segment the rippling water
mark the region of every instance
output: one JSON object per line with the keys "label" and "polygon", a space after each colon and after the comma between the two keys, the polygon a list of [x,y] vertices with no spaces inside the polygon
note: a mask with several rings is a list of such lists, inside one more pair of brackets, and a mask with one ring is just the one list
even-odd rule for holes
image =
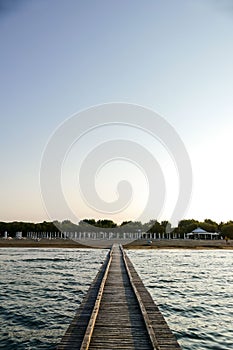
{"label": "rippling water", "polygon": [[[0,284],[0,349],[10,350],[19,349],[54,349],[73,317],[77,308],[106,255],[106,250],[48,249],[26,249],[0,248],[0,265],[1,269]],[[138,250],[127,252],[153,297],[163,313],[169,325],[175,333],[183,349],[190,350],[218,349],[227,350],[233,349],[233,271],[233,251]]]}
{"label": "rippling water", "polygon": [[143,251],[131,251],[127,252],[146,286],[165,317],[169,325],[174,332],[182,348],[188,350],[233,350],[233,251],[208,250],[204,251],[178,250],[145,250]]}
{"label": "rippling water", "polygon": [[0,266],[1,270],[0,283],[0,348],[5,350],[42,349],[54,349],[56,344],[65,331],[84,295],[102,263],[106,255],[106,250],[80,249],[22,249],[2,248],[0,251]]}

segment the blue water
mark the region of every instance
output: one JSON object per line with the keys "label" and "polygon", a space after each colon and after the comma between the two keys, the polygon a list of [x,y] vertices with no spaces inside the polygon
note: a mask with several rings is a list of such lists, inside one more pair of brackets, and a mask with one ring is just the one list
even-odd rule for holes
{"label": "blue water", "polygon": [[[12,350],[17,349],[53,349],[64,333],[83,297],[106,255],[106,250],[48,249],[30,249],[0,248],[0,349]],[[233,349],[233,251],[155,250],[139,250],[127,252],[151,294],[163,313],[169,325],[175,333],[182,348],[188,350],[220,349],[229,350]]]}

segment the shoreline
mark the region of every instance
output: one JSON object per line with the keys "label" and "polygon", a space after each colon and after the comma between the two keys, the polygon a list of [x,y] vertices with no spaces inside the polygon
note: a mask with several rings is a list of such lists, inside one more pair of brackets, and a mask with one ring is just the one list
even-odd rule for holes
{"label": "shoreline", "polygon": [[[124,249],[131,250],[138,250],[145,249],[143,250],[154,249],[183,249],[206,250],[213,250],[217,249],[228,250],[233,250],[233,240],[229,240],[227,244],[224,240],[187,240],[182,239],[172,240],[165,240],[152,240],[152,243],[150,243],[146,240],[139,240],[124,244]],[[0,248],[61,248],[84,249],[98,249],[109,248],[113,242],[104,241],[99,243],[91,241],[84,241],[82,244],[68,239],[55,239],[51,240],[47,239],[41,239],[40,241],[36,241],[31,239],[14,239],[8,240],[0,239]]]}
{"label": "shoreline", "polygon": [[227,250],[233,250],[233,241],[228,240],[228,243],[225,242],[225,240],[203,240],[181,239],[173,239],[169,240],[166,239],[162,240],[152,240],[152,244],[148,244],[146,240],[142,241],[135,241],[125,245],[124,248],[127,249],[159,249],[180,249],[207,250],[214,250],[218,249]]}
{"label": "shoreline", "polygon": [[42,240],[38,241],[31,239],[14,239],[8,240],[0,239],[0,248],[75,248],[80,249],[85,248],[89,248],[88,246],[83,244],[83,245],[71,240],[53,239],[55,240],[44,239],[40,239]]}

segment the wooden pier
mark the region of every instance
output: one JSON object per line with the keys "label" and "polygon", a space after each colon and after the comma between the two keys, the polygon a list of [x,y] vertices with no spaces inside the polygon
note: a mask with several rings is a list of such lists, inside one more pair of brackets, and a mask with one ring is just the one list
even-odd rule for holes
{"label": "wooden pier", "polygon": [[163,316],[149,294],[129,259],[120,245],[113,245],[97,275],[90,287],[78,310],[76,315],[71,323],[56,350],[80,349],[85,350],[137,349],[144,350],[150,349],[167,350],[181,349],[175,337],[169,328]]}

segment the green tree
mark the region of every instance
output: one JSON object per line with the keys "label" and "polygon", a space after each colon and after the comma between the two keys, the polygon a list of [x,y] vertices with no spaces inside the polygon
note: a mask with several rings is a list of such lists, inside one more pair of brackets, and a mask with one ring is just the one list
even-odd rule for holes
{"label": "green tree", "polygon": [[221,233],[223,237],[228,237],[229,239],[233,239],[233,223],[227,223],[223,225],[221,229]]}
{"label": "green tree", "polygon": [[199,226],[199,222],[197,220],[191,219],[184,219],[186,220],[181,220],[178,224],[178,230],[177,230],[179,234],[183,235],[190,232],[194,229],[198,227]]}
{"label": "green tree", "polygon": [[86,224],[94,226],[96,226],[96,222],[95,219],[85,219],[81,221],[80,221],[79,225],[80,223],[81,225],[86,223]]}
{"label": "green tree", "polygon": [[213,225],[218,227],[218,223],[210,219],[205,219],[204,222],[208,224]]}
{"label": "green tree", "polygon": [[123,221],[120,225],[121,227],[127,225],[128,225],[133,221]]}
{"label": "green tree", "polygon": [[218,224],[212,223],[214,224],[210,223],[207,223],[205,220],[203,223],[202,221],[199,225],[200,227],[208,232],[217,232],[218,230]]}
{"label": "green tree", "polygon": [[150,233],[164,233],[164,228],[156,219],[154,223],[151,228],[147,231]]}
{"label": "green tree", "polygon": [[118,225],[111,220],[105,219],[102,220],[98,220],[96,224],[96,226],[103,228],[114,228]]}

